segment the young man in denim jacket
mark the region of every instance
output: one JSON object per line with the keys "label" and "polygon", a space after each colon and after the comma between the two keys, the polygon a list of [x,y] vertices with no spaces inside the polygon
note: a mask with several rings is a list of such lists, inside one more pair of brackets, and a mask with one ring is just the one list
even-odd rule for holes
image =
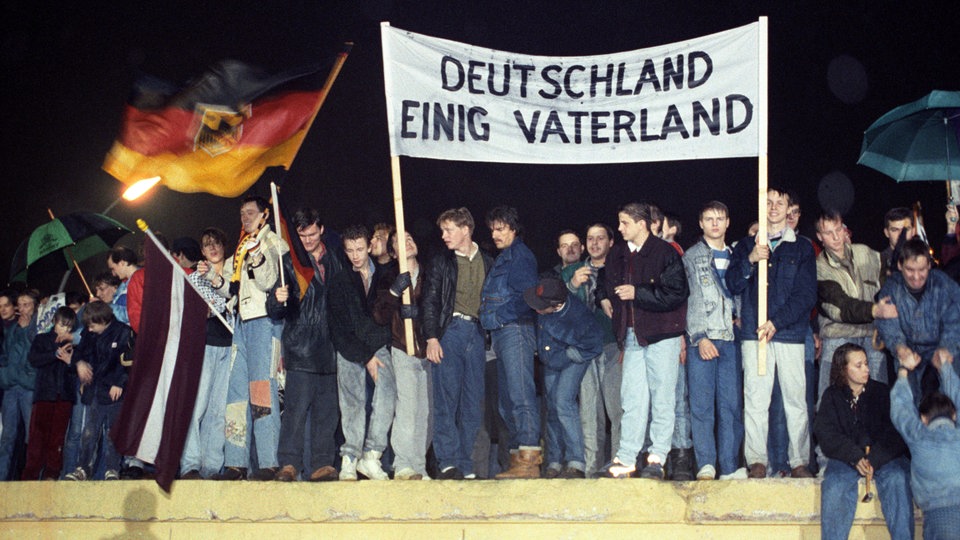
{"label": "young man in denim jacket", "polygon": [[492,344],[497,357],[499,402],[499,410],[509,432],[509,448],[511,452],[511,465],[509,469],[497,475],[498,479],[521,478],[538,478],[540,474],[539,465],[542,461],[540,442],[541,422],[534,378],[534,350],[535,344],[534,313],[524,301],[522,292],[537,283],[537,263],[533,254],[519,236],[523,231],[515,208],[502,206],[491,210],[485,217],[496,247],[502,250],[486,277],[483,287],[479,315],[482,327],[491,332]]}
{"label": "young man in denim jacket", "polygon": [[[714,480],[719,466],[720,478],[746,477],[746,470],[739,468],[738,454],[743,435],[742,400],[741,388],[742,370],[734,334],[735,301],[724,280],[732,252],[725,242],[725,233],[729,225],[729,210],[722,202],[710,201],[701,209],[699,221],[704,236],[682,256],[690,293],[688,303],[686,329],[689,341],[687,349],[686,372],[688,379],[694,449],[699,470],[697,480]],[[715,435],[715,419],[719,422]]]}

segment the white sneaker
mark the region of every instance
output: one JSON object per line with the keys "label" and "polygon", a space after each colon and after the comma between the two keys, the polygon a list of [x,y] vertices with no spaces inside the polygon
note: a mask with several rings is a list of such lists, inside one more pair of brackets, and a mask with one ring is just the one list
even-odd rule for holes
{"label": "white sneaker", "polygon": [[382,468],[380,460],[382,453],[378,451],[369,450],[364,452],[362,458],[357,462],[356,471],[362,474],[370,480],[389,480],[389,476]]}
{"label": "white sneaker", "polygon": [[707,464],[700,468],[696,476],[696,480],[714,480],[716,477],[716,471],[714,465]]}
{"label": "white sneaker", "polygon": [[65,475],[64,478],[65,480],[76,481],[83,481],[87,479],[87,476],[84,469],[81,467],[77,467],[74,471]]}
{"label": "white sneaker", "polygon": [[104,476],[104,480],[119,480],[119,476],[117,471],[112,469],[108,469],[110,470],[106,470]]}
{"label": "white sneaker", "polygon": [[412,468],[408,467],[405,467],[394,473],[394,480],[420,480],[424,477],[422,474],[418,473]]}
{"label": "white sneaker", "polygon": [[732,473],[718,476],[720,480],[744,480],[748,478],[747,468],[741,467]]}
{"label": "white sneaker", "polygon": [[349,456],[342,456],[341,467],[339,474],[339,481],[357,481],[357,462]]}

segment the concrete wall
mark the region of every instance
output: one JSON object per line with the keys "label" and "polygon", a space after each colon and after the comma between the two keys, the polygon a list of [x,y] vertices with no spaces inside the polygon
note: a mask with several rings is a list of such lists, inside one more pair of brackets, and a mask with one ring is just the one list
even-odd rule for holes
{"label": "concrete wall", "polygon": [[[819,483],[815,480],[722,481],[684,483],[602,479],[598,480],[548,480],[510,481],[309,483],[176,481],[171,494],[164,493],[151,481],[78,482],[9,482],[0,484],[0,538],[204,538],[264,540],[270,538],[408,538],[412,539],[565,538],[778,539],[819,539]],[[872,503],[860,503],[850,539],[888,538],[876,497]]]}

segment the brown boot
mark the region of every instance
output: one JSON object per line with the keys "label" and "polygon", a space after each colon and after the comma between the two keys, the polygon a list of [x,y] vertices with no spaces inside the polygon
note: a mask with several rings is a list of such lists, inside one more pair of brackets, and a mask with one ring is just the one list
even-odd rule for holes
{"label": "brown boot", "polygon": [[495,475],[497,479],[519,479],[540,478],[540,465],[542,461],[541,449],[538,447],[521,447],[517,453],[512,455],[511,466],[508,470]]}

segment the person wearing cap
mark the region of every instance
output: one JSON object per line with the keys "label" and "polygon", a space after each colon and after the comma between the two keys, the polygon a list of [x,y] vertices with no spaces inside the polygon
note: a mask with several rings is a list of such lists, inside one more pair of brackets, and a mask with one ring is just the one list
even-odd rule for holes
{"label": "person wearing cap", "polygon": [[524,300],[537,314],[537,332],[538,355],[544,367],[544,380],[547,408],[547,446],[548,468],[560,471],[554,476],[561,478],[585,478],[585,465],[583,435],[577,398],[582,380],[592,361],[603,353],[602,332],[594,315],[578,298],[569,292],[563,280],[548,277],[524,291]]}
{"label": "person wearing cap", "polygon": [[522,228],[516,209],[508,206],[499,206],[488,212],[486,221],[496,247],[502,250],[486,278],[483,287],[479,314],[481,325],[490,332],[493,348],[497,358],[499,410],[509,433],[508,442],[511,458],[511,467],[495,476],[499,479],[539,478],[542,459],[540,407],[536,395],[536,387],[534,378],[535,314],[523,300],[523,291],[537,283],[537,263],[534,255],[521,238]]}

